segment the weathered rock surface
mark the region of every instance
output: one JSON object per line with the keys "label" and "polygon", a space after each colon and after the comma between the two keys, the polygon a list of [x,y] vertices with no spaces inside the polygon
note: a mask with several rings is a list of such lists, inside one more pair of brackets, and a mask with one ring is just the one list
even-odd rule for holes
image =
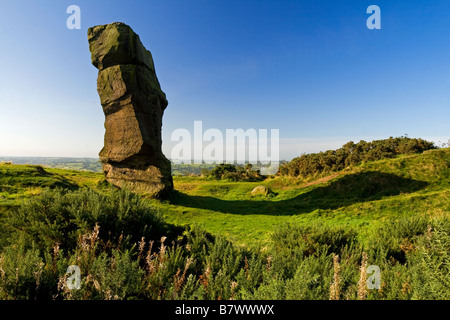
{"label": "weathered rock surface", "polygon": [[88,29],[89,48],[91,53],[92,64],[99,70],[97,82],[97,89],[105,116],[105,127],[104,146],[100,153],[100,158],[107,181],[119,187],[126,187],[137,193],[147,194],[153,197],[165,197],[173,188],[170,161],[163,155],[161,147],[162,143],[161,139],[162,119],[164,111],[168,103],[157,78],[151,53],[143,46],[138,36],[130,27],[123,23],[116,22],[111,24],[92,27]]}
{"label": "weathered rock surface", "polygon": [[262,195],[266,196],[272,193],[272,191],[268,188],[264,186],[261,185],[256,187],[251,191],[252,196],[253,195]]}

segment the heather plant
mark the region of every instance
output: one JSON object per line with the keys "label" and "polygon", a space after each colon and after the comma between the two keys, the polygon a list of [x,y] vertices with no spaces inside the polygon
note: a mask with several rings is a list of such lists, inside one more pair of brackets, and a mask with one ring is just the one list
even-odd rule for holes
{"label": "heather plant", "polygon": [[74,248],[80,236],[92,230],[97,223],[102,227],[101,240],[106,244],[110,244],[120,242],[125,245],[134,244],[143,236],[149,239],[157,239],[164,235],[168,236],[171,231],[165,225],[159,212],[145,203],[140,197],[127,191],[111,189],[108,194],[102,195],[90,189],[86,188],[72,192],[63,189],[49,190],[44,191],[40,196],[27,201],[19,207],[16,211],[11,213],[7,222],[11,227],[23,233],[28,242],[34,242],[41,248],[52,248],[57,243],[61,249]]}
{"label": "heather plant", "polygon": [[[17,209],[17,217],[10,217],[7,221],[13,232],[6,243],[0,254],[0,299],[99,299],[103,300],[154,299],[340,299],[436,299],[449,298],[449,281],[450,221],[445,215],[437,217],[414,216],[397,219],[380,220],[362,234],[353,228],[322,223],[312,223],[308,225],[284,224],[273,232],[270,243],[264,249],[239,247],[221,236],[213,236],[198,225],[181,230],[164,223],[162,217],[146,202],[125,191],[111,190],[102,195],[85,189],[70,192],[56,189],[45,193]],[[70,265],[78,266],[81,272],[79,289],[69,289],[67,269]],[[369,265],[377,265],[381,271],[380,288],[368,288]],[[106,221],[107,216],[117,221]]]}

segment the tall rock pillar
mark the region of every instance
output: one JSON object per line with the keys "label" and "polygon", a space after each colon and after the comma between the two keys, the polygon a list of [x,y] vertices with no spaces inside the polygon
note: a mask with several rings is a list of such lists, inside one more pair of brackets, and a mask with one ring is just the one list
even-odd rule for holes
{"label": "tall rock pillar", "polygon": [[92,63],[98,70],[97,89],[105,117],[105,127],[104,146],[100,153],[100,158],[107,181],[119,187],[128,188],[137,193],[149,195],[158,198],[166,196],[173,188],[170,161],[163,155],[161,147],[162,143],[161,134],[163,113],[168,103],[157,78],[151,53],[143,46],[138,36],[130,27],[123,23],[116,22],[106,25],[96,26],[88,29],[88,38],[91,55]]}

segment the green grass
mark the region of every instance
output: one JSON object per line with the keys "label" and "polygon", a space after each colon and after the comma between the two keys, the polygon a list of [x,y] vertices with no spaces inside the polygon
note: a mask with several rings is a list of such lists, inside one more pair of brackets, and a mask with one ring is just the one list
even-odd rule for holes
{"label": "green grass", "polygon": [[[196,177],[173,177],[176,191],[167,201],[147,200],[164,214],[165,220],[176,225],[202,225],[209,233],[222,235],[240,245],[259,246],[267,244],[273,231],[279,226],[287,224],[307,225],[313,222],[319,222],[330,225],[351,226],[366,234],[377,225],[377,221],[389,218],[417,215],[434,216],[448,214],[450,210],[450,148],[428,151],[422,154],[364,163],[316,181],[305,181],[289,177],[281,177],[269,178],[261,182],[233,182]],[[99,190],[105,187],[103,174],[99,173],[47,168],[37,166],[0,164],[0,214],[18,205],[25,199],[41,193],[44,188],[65,187],[71,189],[87,187]],[[258,185],[265,185],[273,190],[275,194],[268,196],[251,196],[250,191]]]}
{"label": "green grass", "polygon": [[[415,215],[441,215],[450,213],[450,149],[427,151],[423,154],[365,163],[332,176],[328,179],[321,179],[322,183],[302,183],[297,181],[293,184],[291,179],[283,177],[271,179],[261,182],[237,182],[217,181],[191,177],[175,177],[174,182],[177,191],[170,200],[162,203],[153,200],[154,205],[164,210],[166,221],[179,225],[190,224],[200,224],[208,231],[214,234],[221,234],[241,245],[263,245],[268,242],[273,231],[279,226],[287,223],[306,224],[317,221],[332,225],[352,226],[368,233],[378,220]],[[251,190],[258,185],[266,185],[276,193],[273,197],[254,196],[250,194]]]}
{"label": "green grass", "polygon": [[[356,299],[361,295],[368,299],[448,299],[449,295],[450,192],[449,181],[450,148],[421,154],[362,164],[314,181],[288,177],[273,177],[260,182],[234,182],[196,177],[178,177],[174,178],[176,190],[167,201],[152,200],[113,188],[106,183],[102,174],[25,165],[0,165],[0,299],[166,299],[329,299],[331,286],[339,288],[338,299]],[[378,265],[382,273],[380,289],[368,291],[360,286],[362,266]],[[68,266],[77,264],[82,271],[81,289],[74,291],[59,287]],[[273,189],[270,196],[251,196],[251,190],[261,184]],[[341,265],[336,270],[335,260]]]}
{"label": "green grass", "polygon": [[46,188],[64,188],[73,190],[83,186],[90,187],[94,187],[103,180],[103,175],[98,173],[49,168],[45,168],[39,165],[22,165],[0,164],[0,214],[20,205],[23,200],[39,194]]}

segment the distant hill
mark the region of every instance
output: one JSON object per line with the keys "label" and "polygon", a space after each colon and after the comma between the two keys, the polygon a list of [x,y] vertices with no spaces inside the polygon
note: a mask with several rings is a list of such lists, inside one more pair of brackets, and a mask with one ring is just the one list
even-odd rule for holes
{"label": "distant hill", "polygon": [[[379,140],[368,142],[362,140],[357,143],[350,141],[338,149],[318,153],[304,154],[288,162],[281,162],[279,174],[313,180],[333,172],[337,172],[349,166],[371,161],[393,158],[403,154],[419,154],[428,150],[437,149],[433,142],[427,141],[422,139],[403,137],[394,138],[390,137],[389,139]],[[102,166],[98,158],[42,157],[0,157],[0,162],[9,162],[20,165],[41,165],[45,167],[73,170],[96,172],[98,173],[102,172]],[[216,164],[208,164],[176,163],[172,162],[172,175],[176,176],[203,175],[216,167]]]}
{"label": "distant hill", "polygon": [[87,171],[98,172],[102,172],[102,168],[99,159],[91,158],[77,158],[55,157],[0,157],[0,162],[12,162],[13,164],[26,165],[41,165],[46,167],[55,168],[74,170]]}
{"label": "distant hill", "polygon": [[[98,158],[77,158],[55,157],[0,157],[0,162],[10,162],[17,165],[41,165],[45,167],[72,170],[98,172],[98,173],[102,172],[102,166]],[[201,175],[203,170],[209,171],[215,167],[215,164],[178,164],[172,163],[172,174],[176,176],[197,175]]]}

